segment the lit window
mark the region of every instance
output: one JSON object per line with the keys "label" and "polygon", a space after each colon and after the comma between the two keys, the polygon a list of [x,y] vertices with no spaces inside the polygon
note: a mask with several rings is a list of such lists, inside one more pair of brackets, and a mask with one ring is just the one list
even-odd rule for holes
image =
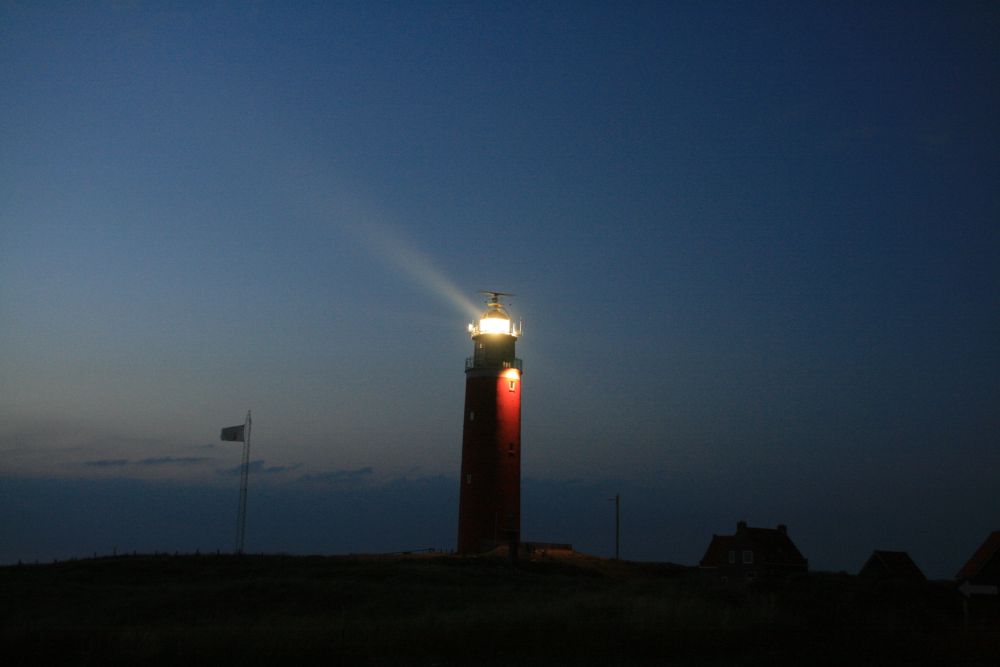
{"label": "lit window", "polygon": [[753,552],[750,550],[744,550],[742,555],[744,564],[753,564]]}
{"label": "lit window", "polygon": [[474,421],[475,417],[475,413],[474,411],[470,411],[469,414],[469,421]]}

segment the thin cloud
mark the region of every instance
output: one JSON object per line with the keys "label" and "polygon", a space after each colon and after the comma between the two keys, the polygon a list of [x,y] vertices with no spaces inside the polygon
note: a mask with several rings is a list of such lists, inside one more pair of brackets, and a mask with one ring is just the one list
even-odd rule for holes
{"label": "thin cloud", "polygon": [[175,465],[193,465],[213,460],[207,457],[167,457],[162,457],[148,458],[136,461],[133,465],[146,466]]}
{"label": "thin cloud", "polygon": [[[290,471],[300,467],[300,464],[289,466],[266,466],[266,461],[261,459],[249,461],[248,468],[249,473],[256,475],[263,474],[277,474]],[[217,474],[228,477],[241,475],[241,466],[235,466],[235,467],[217,470]]]}
{"label": "thin cloud", "polygon": [[291,466],[264,466],[264,460],[252,462],[249,467],[250,472],[261,474],[275,474],[289,471],[298,468],[299,464]]}
{"label": "thin cloud", "polygon": [[341,484],[358,482],[370,477],[373,473],[373,468],[369,466],[360,468],[330,471],[326,472],[303,475],[299,477],[299,481],[304,482],[320,482]]}
{"label": "thin cloud", "polygon": [[84,461],[82,465],[89,467],[106,468],[126,466],[129,462],[129,459],[102,459],[100,460],[94,460]]}

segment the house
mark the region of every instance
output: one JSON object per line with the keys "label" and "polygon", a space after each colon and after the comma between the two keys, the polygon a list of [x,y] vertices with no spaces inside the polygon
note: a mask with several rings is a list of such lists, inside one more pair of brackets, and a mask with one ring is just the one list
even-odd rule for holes
{"label": "house", "polygon": [[890,579],[899,581],[926,582],[926,577],[906,552],[875,550],[863,566],[859,572],[859,576],[874,579]]}
{"label": "house", "polygon": [[993,531],[970,559],[959,571],[955,576],[958,581],[978,585],[1000,585],[1000,531]]}
{"label": "house", "polygon": [[808,571],[808,563],[788,536],[786,526],[780,523],[775,529],[750,527],[743,521],[739,521],[734,535],[714,535],[699,565],[702,570],[716,576],[723,582],[744,583],[760,578],[777,578],[793,573]]}

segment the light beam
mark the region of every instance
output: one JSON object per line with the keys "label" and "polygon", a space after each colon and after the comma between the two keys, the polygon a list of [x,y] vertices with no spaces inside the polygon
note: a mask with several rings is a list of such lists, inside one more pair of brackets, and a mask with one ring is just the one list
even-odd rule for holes
{"label": "light beam", "polygon": [[367,245],[373,254],[388,265],[409,277],[439,297],[450,303],[466,314],[476,318],[481,310],[449,279],[435,266],[430,258],[405,240],[404,237],[386,224],[370,223],[350,225],[349,231]]}

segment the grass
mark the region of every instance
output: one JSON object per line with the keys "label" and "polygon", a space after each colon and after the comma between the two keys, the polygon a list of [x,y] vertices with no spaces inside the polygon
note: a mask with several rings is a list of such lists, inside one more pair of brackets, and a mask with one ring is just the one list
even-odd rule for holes
{"label": "grass", "polygon": [[949,587],[933,584],[909,587],[858,581],[855,577],[815,574],[751,588],[721,587],[683,568],[624,563],[576,556],[561,560],[521,563],[517,570],[501,559],[436,557],[132,556],[0,568],[0,633],[6,664],[116,665],[217,664],[224,661],[256,666],[275,663],[385,665],[403,664],[692,665],[993,664],[1000,653],[1000,628],[994,615],[965,628],[959,599]]}

